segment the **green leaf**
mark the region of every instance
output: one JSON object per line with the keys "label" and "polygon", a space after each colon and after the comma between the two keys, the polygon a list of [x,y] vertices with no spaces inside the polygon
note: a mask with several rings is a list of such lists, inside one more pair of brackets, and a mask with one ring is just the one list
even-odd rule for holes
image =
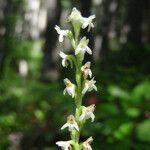
{"label": "green leaf", "polygon": [[125,137],[130,135],[131,131],[133,128],[133,123],[129,122],[125,123],[119,126],[121,127],[117,128],[119,129],[115,131],[114,134],[115,137],[120,140],[124,138],[125,138]]}
{"label": "green leaf", "polygon": [[148,119],[144,121],[138,125],[136,130],[138,139],[142,141],[145,141],[150,142],[150,119]]}
{"label": "green leaf", "polygon": [[40,121],[44,120],[45,115],[43,111],[39,110],[36,110],[34,113],[37,119]]}
{"label": "green leaf", "polygon": [[149,100],[150,98],[150,83],[147,81],[145,81],[141,83],[136,86],[133,90],[131,95],[131,99],[136,103],[140,102],[144,100]]}
{"label": "green leaf", "polygon": [[140,109],[136,108],[128,108],[126,112],[128,116],[135,118],[139,116],[140,114]]}
{"label": "green leaf", "polygon": [[113,95],[112,96],[120,98],[126,100],[130,98],[128,97],[130,97],[128,92],[124,91],[124,90],[117,86],[112,85],[108,87],[108,90],[109,94]]}

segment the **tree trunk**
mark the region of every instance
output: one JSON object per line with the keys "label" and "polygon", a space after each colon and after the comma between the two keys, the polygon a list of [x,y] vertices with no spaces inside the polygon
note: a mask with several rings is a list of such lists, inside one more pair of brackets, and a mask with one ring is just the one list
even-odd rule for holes
{"label": "tree trunk", "polygon": [[129,31],[127,35],[127,42],[135,44],[139,44],[143,41],[141,41],[142,33],[142,18],[143,14],[142,16],[143,12],[143,0],[128,0],[127,3],[127,23],[129,27]]}
{"label": "tree trunk", "polygon": [[5,3],[5,7],[3,9],[3,14],[4,16],[2,21],[1,19],[1,24],[5,31],[4,34],[0,35],[0,67],[0,77],[1,79],[4,75],[4,74],[6,67],[9,67],[10,69],[10,64],[12,56],[11,56],[14,49],[16,45],[16,38],[17,40],[15,33],[15,29],[17,20],[18,12],[19,14],[19,9],[21,3],[23,3],[19,1],[7,0]]}
{"label": "tree trunk", "polygon": [[45,33],[45,40],[46,38],[45,44],[43,49],[44,55],[43,65],[42,70],[42,74],[45,79],[51,79],[51,74],[55,70],[56,65],[53,57],[53,53],[55,49],[57,40],[57,34],[54,28],[55,26],[59,24],[59,21],[61,13],[61,7],[60,0],[50,0],[48,1],[47,2],[48,9],[47,20],[47,25]]}
{"label": "tree trunk", "polygon": [[110,9],[109,11],[111,1],[109,0],[105,0],[104,2],[103,0],[102,9],[102,13],[100,26],[101,30],[100,28],[100,34],[102,37],[102,43],[100,53],[100,57],[102,57],[108,54],[109,50],[109,34],[110,28],[111,18],[111,14]]}
{"label": "tree trunk", "polygon": [[142,5],[144,5],[143,8],[144,9],[143,12],[143,34],[142,38],[143,42],[148,43],[150,42],[150,20],[149,22],[150,14],[150,1],[149,0],[145,0],[144,4]]}

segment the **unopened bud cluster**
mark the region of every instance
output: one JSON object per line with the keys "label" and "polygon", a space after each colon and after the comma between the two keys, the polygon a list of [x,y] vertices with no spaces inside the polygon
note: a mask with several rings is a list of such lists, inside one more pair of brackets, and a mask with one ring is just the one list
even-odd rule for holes
{"label": "unopened bud cluster", "polygon": [[92,136],[85,141],[80,143],[80,136],[81,130],[86,122],[87,119],[91,119],[91,122],[93,122],[95,118],[94,112],[95,106],[94,104],[91,105],[87,107],[83,106],[82,103],[83,96],[88,92],[94,90],[98,91],[97,90],[97,88],[95,84],[96,82],[92,76],[92,72],[90,68],[91,66],[91,62],[87,61],[84,65],[83,63],[84,57],[86,52],[91,55],[92,54],[92,50],[90,49],[88,45],[89,41],[90,40],[85,37],[84,37],[80,39],[79,37],[81,28],[82,29],[88,28],[88,32],[94,27],[93,20],[94,18],[95,20],[95,15],[93,15],[89,17],[83,17],[80,12],[75,8],[74,7],[70,15],[67,20],[72,25],[73,29],[73,31],[60,29],[60,27],[56,25],[55,29],[59,35],[59,42],[63,42],[65,37],[69,39],[73,49],[74,49],[74,55],[68,55],[63,52],[58,53],[62,59],[62,66],[65,67],[71,66],[71,68],[75,67],[75,76],[76,84],[71,82],[68,78],[64,79],[65,88],[63,93],[65,94],[68,93],[71,97],[75,99],[76,108],[75,115],[70,115],[67,117],[67,121],[61,128],[61,130],[67,128],[70,133],[71,139],[72,140],[66,141],[60,141],[56,142],[57,145],[63,149],[61,150],[92,150],[91,144],[93,140]]}

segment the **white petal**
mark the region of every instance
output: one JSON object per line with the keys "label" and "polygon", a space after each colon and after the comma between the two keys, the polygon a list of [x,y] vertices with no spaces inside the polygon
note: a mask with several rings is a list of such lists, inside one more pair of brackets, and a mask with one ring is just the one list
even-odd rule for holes
{"label": "white petal", "polygon": [[91,122],[93,122],[95,118],[95,116],[92,112],[90,116],[91,118]]}
{"label": "white petal", "polygon": [[87,150],[92,150],[92,147],[89,145],[87,148]]}
{"label": "white petal", "polygon": [[79,119],[81,121],[84,119],[85,115],[83,112]]}
{"label": "white petal", "polygon": [[59,55],[60,55],[61,58],[66,59],[67,57],[68,56],[64,53],[60,51]]}
{"label": "white petal", "polygon": [[59,35],[61,31],[60,27],[56,25],[55,27],[55,31],[56,30]]}
{"label": "white petal", "polygon": [[86,49],[87,53],[90,53],[88,54],[92,55],[92,51],[87,45]]}
{"label": "white petal", "polygon": [[88,63],[87,61],[85,65],[89,66],[90,69],[91,63],[89,60]]}
{"label": "white petal", "polygon": [[92,23],[91,22],[91,27],[94,28],[94,24]]}
{"label": "white petal", "polygon": [[59,37],[59,42],[63,42],[63,35],[61,33]]}
{"label": "white petal", "polygon": [[88,22],[84,22],[82,26],[83,30],[84,29],[88,26]]}
{"label": "white petal", "polygon": [[70,96],[71,94],[72,98],[73,98],[75,94],[75,87],[73,83],[71,86],[72,87],[67,87],[67,91]]}
{"label": "white petal", "polygon": [[57,145],[62,147],[63,146],[64,147],[65,146],[65,142],[63,141],[59,141],[55,143],[57,144]]}
{"label": "white petal", "polygon": [[93,87],[95,90],[96,92],[97,90],[97,88],[94,84]]}
{"label": "white petal", "polygon": [[89,19],[92,24],[93,19],[97,18],[96,17],[95,15],[91,15],[88,19]]}
{"label": "white petal", "polygon": [[62,66],[64,67],[68,66],[66,64],[66,60],[64,58],[62,61]]}
{"label": "white petal", "polygon": [[64,150],[69,150],[70,144],[69,145],[68,141],[59,141],[55,143]]}
{"label": "white petal", "polygon": [[61,127],[61,130],[65,129],[65,128],[69,127],[69,124],[67,123],[65,124]]}
{"label": "white petal", "polygon": [[73,98],[74,98],[75,94],[73,92],[72,97]]}
{"label": "white petal", "polygon": [[82,49],[77,47],[75,50],[75,55],[77,55],[81,50],[82,52]]}
{"label": "white petal", "polygon": [[82,89],[82,94],[85,94],[87,92],[88,88],[88,86],[85,86],[83,90]]}
{"label": "white petal", "polygon": [[89,70],[89,75],[91,79],[92,76],[92,72],[93,71]]}
{"label": "white petal", "polygon": [[90,32],[91,26],[90,24],[88,27],[88,32]]}

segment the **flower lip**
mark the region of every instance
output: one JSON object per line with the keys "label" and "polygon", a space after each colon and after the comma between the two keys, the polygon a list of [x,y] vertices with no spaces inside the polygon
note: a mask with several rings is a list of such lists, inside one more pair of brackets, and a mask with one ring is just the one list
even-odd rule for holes
{"label": "flower lip", "polygon": [[73,115],[69,115],[67,118],[67,123],[62,126],[61,129],[62,130],[68,127],[70,131],[71,130],[76,129],[78,132],[79,130],[79,128],[77,122],[75,121],[75,117]]}
{"label": "flower lip", "polygon": [[68,57],[69,56],[64,53],[60,51],[60,53],[59,54],[62,59],[62,65],[63,67],[67,67],[68,65],[68,61],[67,63]]}
{"label": "flower lip", "polygon": [[94,18],[95,20],[96,16],[94,15],[91,16],[87,18],[86,17],[82,17],[82,22],[81,20],[82,24],[82,28],[84,29],[88,27],[88,33],[92,27],[93,28],[94,28],[94,24],[92,22]]}
{"label": "flower lip", "polygon": [[65,77],[64,82],[67,87],[71,87],[72,85],[71,81],[67,78],[66,79]]}
{"label": "flower lip", "polygon": [[60,51],[59,55],[61,56],[59,57],[66,59],[68,55],[67,55],[64,53]]}
{"label": "flower lip", "polygon": [[82,113],[79,119],[81,120],[79,121],[83,121],[91,118],[91,122],[93,122],[95,118],[95,115],[93,113],[95,109],[95,104],[93,104],[87,107],[85,107],[82,109]]}
{"label": "flower lip", "polygon": [[91,137],[87,139],[83,144],[83,150],[92,150],[92,148],[90,144],[93,142],[93,138]]}
{"label": "flower lip", "polygon": [[97,88],[95,84],[97,82],[94,80],[94,76],[91,80],[86,80],[84,88],[82,91],[82,94],[85,94],[88,90],[89,92],[92,91],[94,89],[96,92],[97,90]]}
{"label": "flower lip", "polygon": [[61,30],[59,26],[57,26],[56,24],[55,29],[59,35],[59,42],[63,42],[65,36],[66,37],[67,37],[70,31],[68,30]]}
{"label": "flower lip", "polygon": [[76,49],[75,50],[75,55],[79,54],[80,52],[85,53],[86,52],[90,54],[91,55],[92,54],[92,50],[88,47],[89,39],[86,39],[86,37],[83,37],[80,41]]}
{"label": "flower lip", "polygon": [[71,81],[67,78],[63,80],[65,81],[64,82],[66,86],[66,89],[65,87],[63,94],[64,92],[64,96],[66,92],[70,95],[73,97],[72,98],[75,96],[75,85],[71,83]]}
{"label": "flower lip", "polygon": [[70,143],[70,141],[60,141],[56,142],[56,144],[57,145],[63,149],[64,150],[71,150],[72,149]]}
{"label": "flower lip", "polygon": [[81,70],[85,79],[89,76],[91,78],[92,76],[92,72],[90,68],[91,66],[91,62],[87,62],[84,64],[85,65],[81,67]]}

